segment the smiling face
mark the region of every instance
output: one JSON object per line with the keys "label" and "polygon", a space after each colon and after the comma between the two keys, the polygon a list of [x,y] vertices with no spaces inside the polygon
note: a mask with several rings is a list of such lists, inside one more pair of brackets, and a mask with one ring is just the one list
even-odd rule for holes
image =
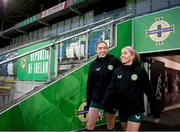
{"label": "smiling face", "polygon": [[121,51],[121,60],[124,65],[131,65],[135,56],[132,51],[131,51],[127,48],[123,48]]}
{"label": "smiling face", "polygon": [[101,42],[99,43],[98,43],[96,48],[96,52],[99,58],[100,57],[101,59],[101,57],[105,57],[107,54],[108,48],[106,43],[102,42]]}

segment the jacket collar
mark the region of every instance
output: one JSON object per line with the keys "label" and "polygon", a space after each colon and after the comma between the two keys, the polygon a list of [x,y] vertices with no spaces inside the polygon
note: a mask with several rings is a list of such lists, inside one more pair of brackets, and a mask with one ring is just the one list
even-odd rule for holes
{"label": "jacket collar", "polygon": [[122,67],[125,69],[132,69],[136,67],[141,65],[140,61],[134,60],[136,61],[132,61],[134,62],[130,65],[124,65],[123,63]]}
{"label": "jacket collar", "polygon": [[98,57],[94,60],[98,62],[103,62],[108,60],[109,58],[113,56],[114,55],[110,55],[108,53],[105,57],[101,57],[101,58],[97,56]]}

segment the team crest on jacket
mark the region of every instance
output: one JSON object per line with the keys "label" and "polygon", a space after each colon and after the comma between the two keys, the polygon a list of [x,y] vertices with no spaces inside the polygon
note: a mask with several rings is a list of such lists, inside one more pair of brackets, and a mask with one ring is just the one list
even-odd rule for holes
{"label": "team crest on jacket", "polygon": [[138,75],[136,74],[132,74],[131,76],[131,80],[136,81],[138,79]]}
{"label": "team crest on jacket", "polygon": [[108,69],[111,70],[113,70],[113,65],[108,65]]}

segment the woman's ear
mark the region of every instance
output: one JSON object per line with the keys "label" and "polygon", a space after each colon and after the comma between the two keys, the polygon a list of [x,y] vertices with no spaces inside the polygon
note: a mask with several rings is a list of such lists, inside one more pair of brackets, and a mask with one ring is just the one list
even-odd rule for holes
{"label": "woman's ear", "polygon": [[135,57],[135,56],[133,53],[131,57],[132,59],[133,61]]}

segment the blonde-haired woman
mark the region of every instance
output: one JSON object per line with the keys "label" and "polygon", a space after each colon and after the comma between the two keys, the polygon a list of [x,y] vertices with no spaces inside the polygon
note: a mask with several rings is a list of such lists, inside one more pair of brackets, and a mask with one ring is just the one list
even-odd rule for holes
{"label": "blonde-haired woman", "polygon": [[118,109],[119,119],[121,123],[122,129],[126,131],[138,131],[143,117],[144,109],[144,92],[147,95],[150,102],[154,117],[159,118],[160,114],[158,110],[156,101],[155,96],[152,91],[148,75],[144,67],[142,67],[140,63],[140,59],[139,55],[134,48],[130,46],[125,46],[121,51],[121,59],[122,65],[114,71],[113,75],[112,80],[105,95],[105,98],[102,103],[101,106],[102,109],[106,110],[110,104],[109,100],[113,100],[110,98],[115,97],[115,102],[116,106],[114,107]]}

